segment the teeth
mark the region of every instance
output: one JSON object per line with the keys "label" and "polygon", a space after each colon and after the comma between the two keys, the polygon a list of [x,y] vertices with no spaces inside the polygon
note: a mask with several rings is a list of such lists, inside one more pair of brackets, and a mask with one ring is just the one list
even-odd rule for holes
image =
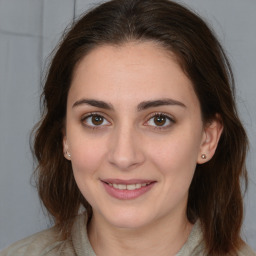
{"label": "teeth", "polygon": [[118,184],[117,187],[118,185],[118,189],[123,190],[127,189],[126,188],[126,185],[124,184]]}
{"label": "teeth", "polygon": [[117,189],[122,190],[130,190],[141,189],[139,188],[144,187],[150,184],[150,181],[149,183],[135,184],[131,184],[127,185],[123,184],[115,184],[109,183],[108,182],[109,186],[111,186]]}
{"label": "teeth", "polygon": [[136,184],[131,184],[126,186],[127,188],[127,190],[135,190],[136,188]]}
{"label": "teeth", "polygon": [[141,184],[136,184],[136,189],[137,189],[141,188]]}
{"label": "teeth", "polygon": [[113,187],[117,189],[124,190],[126,189],[126,185],[124,184],[113,184]]}

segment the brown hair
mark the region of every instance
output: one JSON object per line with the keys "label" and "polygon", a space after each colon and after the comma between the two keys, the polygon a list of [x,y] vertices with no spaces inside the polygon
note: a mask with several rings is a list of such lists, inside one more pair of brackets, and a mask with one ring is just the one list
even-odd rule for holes
{"label": "brown hair", "polygon": [[167,0],[114,0],[103,4],[92,10],[75,23],[62,40],[51,63],[46,80],[42,96],[43,102],[43,116],[35,131],[34,150],[38,162],[38,166],[35,172],[40,197],[46,208],[53,217],[55,222],[61,229],[64,237],[68,236],[72,222],[72,218],[76,216],[81,205],[91,212],[91,208],[80,192],[74,179],[70,162],[63,157],[62,143],[67,97],[75,66],[89,51],[98,46],[105,44],[119,45],[131,41],[152,41],[160,43],[165,49],[174,53],[177,57],[181,66],[193,83],[195,91],[200,102],[203,121],[207,122],[215,118],[217,113],[221,118],[224,128],[214,157],[205,164],[197,166],[189,192],[187,211],[187,218],[193,223],[199,218],[202,224],[207,253],[211,255],[231,255],[235,254],[241,245],[240,231],[243,215],[243,205],[239,179],[243,177],[247,185],[247,174],[245,166],[245,157],[247,149],[247,138],[237,114],[232,91],[233,79],[231,68],[222,48],[218,41],[204,21],[192,12],[178,4]]}

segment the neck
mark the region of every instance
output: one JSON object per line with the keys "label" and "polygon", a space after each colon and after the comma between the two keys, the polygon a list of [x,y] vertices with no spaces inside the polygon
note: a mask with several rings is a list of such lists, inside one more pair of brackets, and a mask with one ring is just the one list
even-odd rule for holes
{"label": "neck", "polygon": [[192,224],[187,219],[185,214],[176,218],[170,218],[166,216],[155,222],[143,227],[130,229],[126,228],[119,228],[110,226],[107,222],[99,221],[99,216],[93,215],[92,219],[88,226],[88,231],[89,239],[97,256],[100,255],[108,256],[113,255],[117,256],[126,255],[128,256],[133,255],[148,256],[152,255],[165,256],[175,255],[182,248],[188,237],[192,228]]}

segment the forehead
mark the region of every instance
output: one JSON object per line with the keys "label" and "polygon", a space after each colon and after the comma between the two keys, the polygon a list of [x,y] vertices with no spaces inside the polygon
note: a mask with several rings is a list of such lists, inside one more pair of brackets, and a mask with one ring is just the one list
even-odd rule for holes
{"label": "forehead", "polygon": [[193,104],[197,103],[197,98],[194,92],[193,86],[191,81],[184,73],[179,65],[175,55],[168,51],[158,44],[151,42],[131,42],[118,46],[106,45],[98,47],[93,50],[81,60],[75,69],[69,95],[69,101],[74,101],[81,97],[90,97],[101,100],[118,101],[118,99],[130,104],[136,101],[148,100],[154,98],[163,98],[170,97],[182,101]]}

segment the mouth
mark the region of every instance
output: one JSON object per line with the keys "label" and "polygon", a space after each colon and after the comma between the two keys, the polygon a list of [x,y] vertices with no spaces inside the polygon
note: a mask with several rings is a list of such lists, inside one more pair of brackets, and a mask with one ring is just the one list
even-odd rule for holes
{"label": "mouth", "polygon": [[102,183],[108,194],[115,198],[124,200],[125,199],[134,199],[141,196],[147,192],[153,187],[156,182],[157,181],[149,180],[125,180],[109,179],[107,180],[101,180]]}
{"label": "mouth", "polygon": [[112,183],[104,182],[107,184],[112,187],[116,189],[123,190],[128,190],[132,191],[133,190],[140,189],[141,187],[145,187],[151,184],[151,182],[145,183],[128,184],[127,185],[125,184],[120,184]]}

